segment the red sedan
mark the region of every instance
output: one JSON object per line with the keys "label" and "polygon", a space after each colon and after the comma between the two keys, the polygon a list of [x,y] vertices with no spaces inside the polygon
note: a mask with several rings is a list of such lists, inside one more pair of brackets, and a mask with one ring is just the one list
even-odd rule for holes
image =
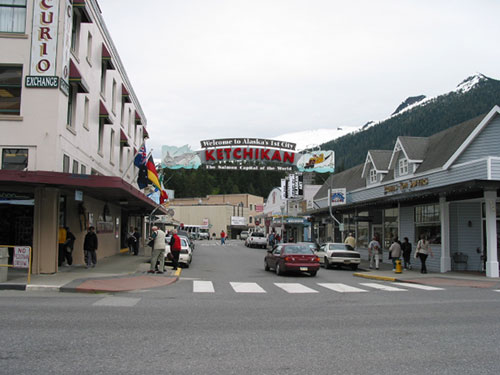
{"label": "red sedan", "polygon": [[268,271],[273,268],[277,275],[281,275],[285,272],[289,271],[309,273],[311,276],[315,276],[320,267],[320,260],[307,245],[292,243],[286,243],[284,244],[279,244],[271,250],[269,250],[265,258],[265,270]]}

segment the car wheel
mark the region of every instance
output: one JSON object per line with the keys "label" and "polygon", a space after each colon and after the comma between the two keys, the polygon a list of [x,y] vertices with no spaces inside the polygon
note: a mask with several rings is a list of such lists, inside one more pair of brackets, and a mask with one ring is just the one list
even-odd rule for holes
{"label": "car wheel", "polygon": [[311,277],[315,277],[317,273],[317,271],[311,271],[310,274]]}
{"label": "car wheel", "polygon": [[358,264],[353,264],[350,266],[352,270],[357,270],[358,266]]}
{"label": "car wheel", "polygon": [[283,272],[282,271],[281,267],[279,263],[277,263],[275,269],[275,271],[278,276],[282,275]]}
{"label": "car wheel", "polygon": [[184,268],[189,268],[190,267],[190,263],[185,263],[184,266]]}
{"label": "car wheel", "polygon": [[325,269],[330,269],[331,267],[331,266],[327,257],[325,255],[324,259],[324,263]]}
{"label": "car wheel", "polygon": [[269,271],[270,269],[268,265],[267,261],[265,261],[265,271]]}

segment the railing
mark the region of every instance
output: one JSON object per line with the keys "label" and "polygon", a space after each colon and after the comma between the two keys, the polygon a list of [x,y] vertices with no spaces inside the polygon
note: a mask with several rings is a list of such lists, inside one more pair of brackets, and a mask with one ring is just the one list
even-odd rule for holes
{"label": "railing", "polygon": [[0,272],[2,267],[11,268],[15,268],[28,269],[27,281],[29,285],[31,276],[32,256],[32,248],[29,246],[2,245],[1,245],[0,246],[0,250],[7,249],[7,256],[3,255],[0,251],[0,263],[4,259],[8,259],[8,248],[14,248],[13,257],[13,265],[5,264],[0,264]]}

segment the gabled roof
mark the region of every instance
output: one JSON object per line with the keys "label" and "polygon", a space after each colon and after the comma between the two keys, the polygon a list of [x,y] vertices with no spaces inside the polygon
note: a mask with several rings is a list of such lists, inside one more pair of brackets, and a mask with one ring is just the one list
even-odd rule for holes
{"label": "gabled roof", "polygon": [[392,151],[388,150],[368,150],[367,157],[363,168],[362,177],[365,177],[367,172],[369,171],[368,166],[371,163],[376,171],[383,173],[387,173],[389,166],[390,158],[391,160]]}
{"label": "gabled roof", "polygon": [[361,177],[364,164],[360,164],[356,166],[344,171],[337,174],[331,175],[318,191],[314,197],[315,200],[317,200],[328,196],[328,189],[333,188],[346,188],[347,192],[361,188],[365,186],[365,179]]}
{"label": "gabled roof", "polygon": [[428,137],[419,137],[401,136],[398,137],[402,147],[404,150],[407,157],[409,161],[413,161],[415,162],[422,161],[425,157],[425,155],[428,143]]}

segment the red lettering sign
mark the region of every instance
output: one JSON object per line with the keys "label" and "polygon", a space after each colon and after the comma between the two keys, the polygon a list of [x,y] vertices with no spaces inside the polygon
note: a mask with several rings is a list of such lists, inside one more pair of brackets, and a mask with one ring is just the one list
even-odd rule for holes
{"label": "red lettering sign", "polygon": [[208,161],[215,161],[215,159],[213,155],[214,151],[215,150],[205,150],[205,159]]}

